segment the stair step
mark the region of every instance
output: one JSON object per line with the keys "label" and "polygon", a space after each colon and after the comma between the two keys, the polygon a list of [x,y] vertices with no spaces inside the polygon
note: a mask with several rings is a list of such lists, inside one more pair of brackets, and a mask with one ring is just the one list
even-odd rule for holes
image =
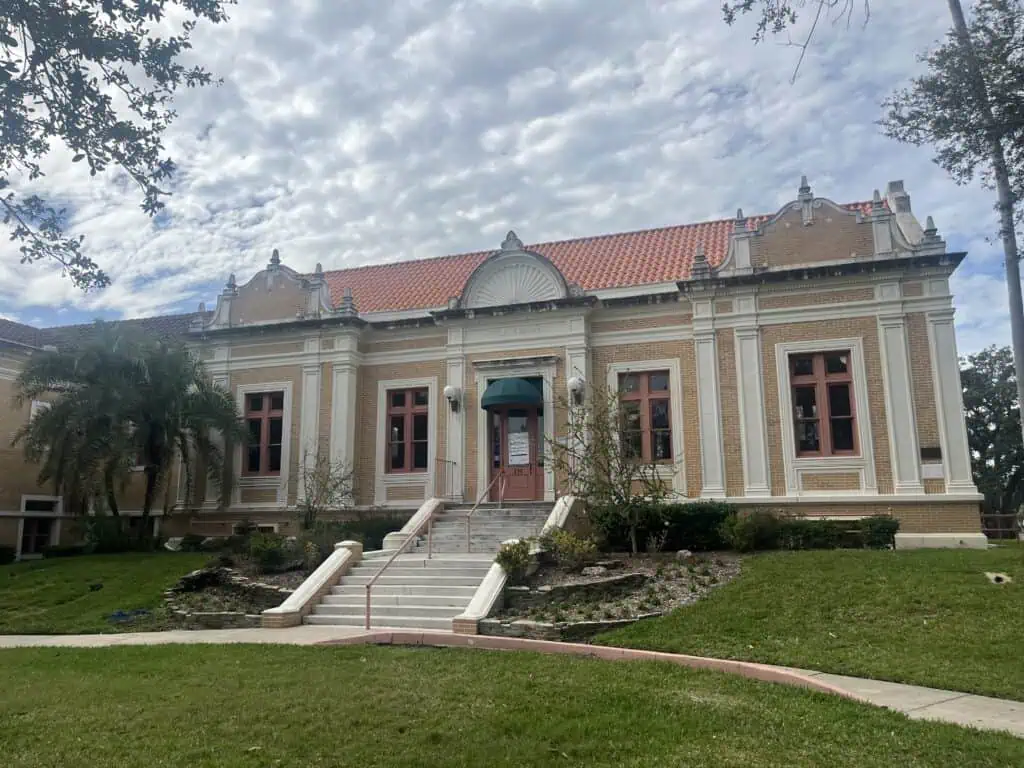
{"label": "stair step", "polygon": [[[452,618],[444,618],[407,616],[389,616],[385,621],[380,617],[375,618],[371,617],[371,627],[375,629],[386,628],[418,628],[444,630],[450,631],[452,627]],[[311,614],[304,619],[305,624],[364,627],[364,616],[331,616]]]}
{"label": "stair step", "polygon": [[[387,570],[374,584],[414,585],[433,586],[471,586],[475,588],[480,583],[480,577],[475,575],[463,576],[419,576],[395,574]],[[367,575],[345,576],[342,580],[342,585],[366,585],[372,577],[372,573]]]}
{"label": "stair step", "polygon": [[[374,588],[371,598],[372,605],[374,610],[379,606],[441,606],[462,609],[468,604],[473,595],[431,595],[418,593],[406,594],[381,594]],[[361,593],[341,594],[331,594],[325,595],[322,601],[322,605],[338,606],[365,606],[365,589]]]}
{"label": "stair step", "polygon": [[[450,597],[465,597],[469,600],[475,594],[478,585],[468,586],[458,586],[427,584],[413,584],[403,583],[395,584],[378,582],[371,589],[371,595],[426,595]],[[343,584],[331,588],[330,595],[357,595],[365,597],[365,584]]]}
{"label": "stair step", "polygon": [[[429,617],[445,619],[449,620],[462,612],[466,605],[456,606],[391,605],[383,604],[374,601],[371,606],[371,618],[379,617],[402,616]],[[313,615],[322,616],[357,616],[361,618],[365,616],[365,604],[349,603],[351,604],[321,604],[314,607]]]}
{"label": "stair step", "polygon": [[[384,571],[377,583],[386,578],[395,578],[400,577],[404,580],[408,578],[433,580],[438,579],[456,579],[479,582],[487,573],[489,566],[470,568],[409,568],[393,566]],[[368,579],[375,575],[380,568],[356,568],[344,577],[345,582],[356,583],[350,580]]]}

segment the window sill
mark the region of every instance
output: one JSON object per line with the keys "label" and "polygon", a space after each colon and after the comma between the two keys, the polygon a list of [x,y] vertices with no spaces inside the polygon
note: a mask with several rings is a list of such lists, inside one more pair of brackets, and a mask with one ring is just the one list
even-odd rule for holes
{"label": "window sill", "polygon": [[240,488],[278,488],[281,483],[281,475],[248,475],[239,477],[238,483]]}
{"label": "window sill", "polygon": [[836,455],[814,456],[802,456],[798,455],[792,459],[794,467],[812,466],[824,464],[833,465],[839,465],[848,464],[858,466],[862,466],[866,459],[861,455]]}
{"label": "window sill", "polygon": [[420,484],[426,482],[429,477],[429,472],[424,470],[416,472],[396,473],[387,473],[383,475],[383,481],[385,485]]}

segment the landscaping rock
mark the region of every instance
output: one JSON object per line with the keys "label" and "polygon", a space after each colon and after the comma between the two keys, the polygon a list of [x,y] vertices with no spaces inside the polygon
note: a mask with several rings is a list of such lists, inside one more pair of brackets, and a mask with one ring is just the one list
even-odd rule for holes
{"label": "landscaping rock", "polygon": [[689,550],[684,549],[676,552],[676,560],[680,562],[688,563],[693,562],[694,558],[694,554]]}
{"label": "landscaping rock", "polygon": [[177,552],[181,550],[181,545],[184,537],[170,537],[164,544],[164,548],[170,551]]}
{"label": "landscaping rock", "polygon": [[582,575],[587,576],[600,576],[608,572],[608,568],[600,565],[594,565],[596,566],[584,567],[582,570]]}

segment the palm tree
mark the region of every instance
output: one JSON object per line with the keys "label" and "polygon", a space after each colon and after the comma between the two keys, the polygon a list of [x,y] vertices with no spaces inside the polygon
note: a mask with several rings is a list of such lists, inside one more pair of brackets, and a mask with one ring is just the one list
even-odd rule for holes
{"label": "palm tree", "polygon": [[195,466],[203,466],[207,475],[221,486],[222,498],[231,488],[224,455],[214,435],[218,433],[229,443],[244,434],[234,401],[229,393],[211,384],[200,362],[182,344],[156,341],[120,327],[98,322],[92,339],[79,348],[35,354],[19,376],[17,401],[48,398],[51,403],[15,435],[14,443],[22,443],[27,459],[40,463],[39,483],[53,483],[72,509],[83,512],[93,502],[103,502],[115,516],[119,513],[118,494],[128,483],[133,467],[142,465],[145,483],[141,532],[145,530],[159,489],[165,486],[177,456],[186,475],[187,496],[192,492]]}

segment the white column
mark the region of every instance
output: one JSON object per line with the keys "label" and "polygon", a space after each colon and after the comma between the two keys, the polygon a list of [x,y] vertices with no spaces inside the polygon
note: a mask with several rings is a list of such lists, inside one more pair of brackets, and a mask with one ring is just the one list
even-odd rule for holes
{"label": "white column", "polygon": [[[220,488],[220,483],[212,481],[207,475],[205,479],[205,490],[203,506],[208,508],[216,508],[219,500]],[[230,391],[230,377],[228,373],[211,375],[212,383],[226,391]],[[215,432],[211,437],[212,442],[222,450],[225,450],[225,442],[223,437],[219,432]],[[238,493],[238,486],[237,479],[240,474],[240,467],[233,465],[232,470],[236,479],[234,486],[233,495],[237,497]],[[215,350],[215,359],[226,358],[226,348]],[[236,450],[234,456],[224,456],[225,462],[231,462],[240,455]],[[238,409],[244,408],[244,403],[238,403]]]}
{"label": "white column", "polygon": [[319,446],[319,427],[321,380],[321,364],[303,365],[302,374],[302,383],[299,446],[299,463],[306,471],[300,471],[298,482],[298,494],[301,499],[305,492],[304,482],[306,474],[316,466]]}
{"label": "white column", "polygon": [[446,362],[446,386],[454,386],[460,393],[459,409],[454,411],[446,401],[443,407],[447,410],[446,439],[446,458],[448,463],[444,470],[450,475],[444,479],[444,485],[437,486],[436,493],[452,493],[460,502],[463,498],[465,490],[465,421],[468,408],[472,408],[474,404],[467,401],[465,397],[465,359],[461,354],[455,357],[449,357]]}
{"label": "white column", "polygon": [[358,418],[357,409],[357,380],[358,366],[354,362],[344,361],[335,363],[332,367],[332,404],[330,442],[331,463],[354,469],[355,457],[354,449],[356,422]]}
{"label": "white column", "polygon": [[953,308],[928,313],[929,342],[931,355],[933,376],[947,493],[978,493],[973,481],[963,410],[962,390],[953,318]]}
{"label": "white column", "polygon": [[760,331],[756,326],[735,329],[736,369],[737,373],[740,434],[744,476],[744,496],[771,496],[764,401]]}
{"label": "white column", "polygon": [[701,436],[702,497],[725,497],[723,450],[720,409],[717,347],[714,330],[695,331],[695,340],[700,432]]}
{"label": "white column", "polygon": [[883,379],[893,477],[893,489],[896,494],[920,494],[924,492],[920,468],[920,453],[913,397],[905,317],[901,314],[878,317]]}

